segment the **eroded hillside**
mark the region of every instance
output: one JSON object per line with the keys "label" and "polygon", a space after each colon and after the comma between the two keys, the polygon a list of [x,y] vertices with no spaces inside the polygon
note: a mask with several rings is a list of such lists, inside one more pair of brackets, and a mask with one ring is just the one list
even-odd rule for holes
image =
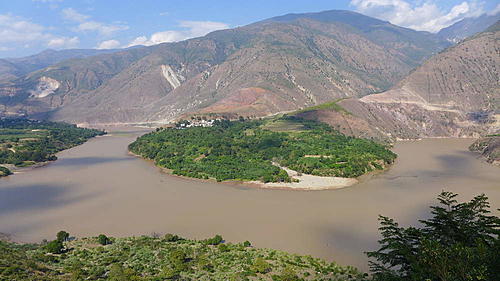
{"label": "eroded hillside", "polygon": [[350,135],[361,136],[385,140],[390,139],[409,139],[423,137],[440,137],[451,136],[455,137],[474,136],[498,132],[500,128],[500,91],[499,82],[500,48],[498,42],[500,33],[498,23],[486,31],[445,50],[431,58],[391,89],[383,93],[366,96],[359,99],[346,99],[336,103],[346,111],[340,112],[323,108],[302,114],[305,118],[324,121]]}
{"label": "eroded hillside", "polygon": [[432,34],[399,27],[392,24],[352,12],[342,11],[329,11],[320,13],[293,15],[272,19],[239,28],[214,32],[203,37],[176,43],[168,43],[75,60],[66,61],[32,73],[13,82],[0,85],[0,109],[4,115],[15,115],[26,114],[31,116],[82,123],[165,122],[189,112],[235,113],[247,116],[262,116],[278,112],[293,110],[344,97],[358,97],[387,90],[426,58],[449,44]]}

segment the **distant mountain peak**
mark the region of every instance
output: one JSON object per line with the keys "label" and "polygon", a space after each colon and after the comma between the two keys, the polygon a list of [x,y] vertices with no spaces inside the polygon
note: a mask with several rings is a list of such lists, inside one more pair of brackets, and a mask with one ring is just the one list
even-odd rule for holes
{"label": "distant mountain peak", "polygon": [[457,43],[461,41],[466,38],[485,30],[496,22],[500,20],[500,13],[492,15],[484,14],[478,17],[474,17],[466,18],[448,27],[444,28],[437,33],[440,37],[453,43]]}

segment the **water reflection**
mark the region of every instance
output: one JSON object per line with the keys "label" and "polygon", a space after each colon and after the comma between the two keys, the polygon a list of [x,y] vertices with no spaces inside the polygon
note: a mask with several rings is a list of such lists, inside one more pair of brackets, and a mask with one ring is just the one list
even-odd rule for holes
{"label": "water reflection", "polygon": [[30,211],[36,211],[41,209],[45,210],[53,208],[60,208],[76,202],[82,202],[98,195],[96,194],[88,194],[75,196],[71,196],[71,192],[69,187],[51,184],[37,184],[33,185],[19,186],[8,188],[0,188],[0,217],[12,213]]}

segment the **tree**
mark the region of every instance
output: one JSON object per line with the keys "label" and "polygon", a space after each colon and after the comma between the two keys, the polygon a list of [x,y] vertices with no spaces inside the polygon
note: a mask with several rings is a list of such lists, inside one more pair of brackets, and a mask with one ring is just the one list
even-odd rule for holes
{"label": "tree", "polygon": [[62,241],[58,240],[54,240],[50,242],[45,246],[47,251],[50,253],[54,254],[58,254],[62,253],[62,251],[64,247]]}
{"label": "tree", "polygon": [[100,234],[98,237],[98,240],[99,244],[104,245],[106,245],[111,244],[111,240],[105,235],[104,234]]}
{"label": "tree", "polygon": [[223,239],[221,235],[216,235],[212,238],[210,238],[206,240],[206,244],[209,245],[217,245],[223,242]]}
{"label": "tree", "polygon": [[379,242],[382,247],[378,250],[366,254],[376,260],[370,262],[371,269],[374,274],[374,280],[423,280],[450,281],[483,280],[500,280],[500,222],[500,218],[490,215],[488,199],[484,194],[474,197],[470,202],[460,203],[454,198],[458,195],[450,192],[442,192],[438,198],[440,205],[431,207],[431,218],[427,220],[420,220],[421,228],[411,227],[405,228],[401,227],[394,220],[384,216],[380,216],[382,238]]}
{"label": "tree", "polygon": [[64,231],[59,231],[56,236],[57,240],[62,241],[60,242],[64,242],[68,240],[70,235],[69,234],[68,232]]}

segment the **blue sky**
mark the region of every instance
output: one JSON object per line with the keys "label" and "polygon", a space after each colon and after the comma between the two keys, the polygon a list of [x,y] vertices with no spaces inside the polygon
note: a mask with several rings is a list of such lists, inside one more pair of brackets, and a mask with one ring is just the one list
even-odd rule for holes
{"label": "blue sky", "polygon": [[288,13],[313,12],[334,9],[344,9],[356,11],[386,20],[402,26],[434,32],[465,17],[473,17],[481,14],[498,12],[500,0],[361,0],[247,0],[243,1],[231,0],[162,0],[29,0],[0,0],[0,57],[15,57],[29,55],[50,48],[54,49],[77,48],[120,48],[139,44],[146,45],[182,40],[203,35],[214,30],[240,26],[271,17]]}

